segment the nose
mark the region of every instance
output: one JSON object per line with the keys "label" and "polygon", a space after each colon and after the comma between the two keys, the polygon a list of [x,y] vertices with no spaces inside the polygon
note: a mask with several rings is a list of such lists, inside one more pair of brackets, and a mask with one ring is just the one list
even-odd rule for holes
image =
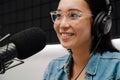
{"label": "nose", "polygon": [[67,18],[65,17],[64,16],[60,23],[60,27],[69,27],[70,25],[68,22]]}

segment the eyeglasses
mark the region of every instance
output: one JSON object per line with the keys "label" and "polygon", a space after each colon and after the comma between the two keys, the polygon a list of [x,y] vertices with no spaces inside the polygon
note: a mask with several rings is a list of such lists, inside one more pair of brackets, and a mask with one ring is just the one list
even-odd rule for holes
{"label": "eyeglasses", "polygon": [[54,11],[50,12],[52,20],[54,23],[60,23],[62,20],[64,16],[65,15],[67,19],[68,22],[73,22],[78,21],[81,16],[82,18],[82,15],[89,16],[94,16],[91,14],[85,13],[79,10],[75,9],[72,9],[68,10],[68,11],[64,13],[61,11]]}

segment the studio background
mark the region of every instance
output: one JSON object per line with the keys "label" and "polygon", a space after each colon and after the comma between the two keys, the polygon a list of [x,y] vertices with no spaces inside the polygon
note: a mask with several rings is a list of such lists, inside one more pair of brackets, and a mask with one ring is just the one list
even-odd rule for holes
{"label": "studio background", "polygon": [[[27,28],[34,27],[40,27],[42,29],[46,32],[48,44],[57,43],[58,41],[58,40],[55,33],[53,29],[53,24],[51,20],[49,12],[53,10],[56,10],[57,6],[59,0],[0,0],[0,37],[2,37],[8,34],[9,32],[12,35],[18,32]],[[112,36],[113,38],[120,37],[120,14],[120,0],[111,0],[111,1],[113,8],[112,14],[113,18],[113,25],[111,31],[112,29]]]}

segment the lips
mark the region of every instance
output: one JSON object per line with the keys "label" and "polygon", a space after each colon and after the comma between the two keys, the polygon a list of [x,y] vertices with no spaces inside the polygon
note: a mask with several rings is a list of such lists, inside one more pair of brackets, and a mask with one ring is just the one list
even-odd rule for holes
{"label": "lips", "polygon": [[75,33],[61,33],[61,39],[64,40],[70,40],[74,34]]}

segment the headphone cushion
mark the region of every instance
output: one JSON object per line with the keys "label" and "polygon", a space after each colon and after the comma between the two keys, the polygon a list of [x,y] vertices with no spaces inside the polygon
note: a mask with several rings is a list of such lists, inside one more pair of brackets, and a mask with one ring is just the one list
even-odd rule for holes
{"label": "headphone cushion", "polygon": [[109,15],[108,17],[106,12],[100,12],[96,17],[94,20],[93,24],[92,28],[93,26],[92,31],[93,35],[97,37],[99,37],[103,35],[108,33],[110,30],[112,21],[110,16]]}

